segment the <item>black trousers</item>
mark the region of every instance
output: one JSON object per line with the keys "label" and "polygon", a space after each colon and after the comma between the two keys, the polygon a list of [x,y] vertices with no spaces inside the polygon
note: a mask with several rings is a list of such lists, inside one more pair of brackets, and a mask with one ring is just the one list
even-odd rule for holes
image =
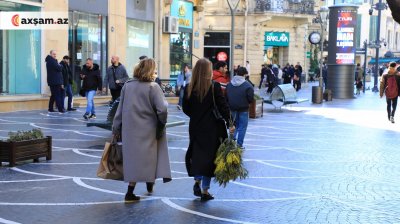
{"label": "black trousers", "polygon": [[64,105],[63,100],[64,102],[63,95],[63,90],[61,87],[61,85],[52,85],[51,87],[50,85],[51,96],[49,100],[49,111],[52,111],[53,109],[54,102],[56,102],[56,105],[59,112],[60,110],[60,112],[64,110]]}
{"label": "black trousers", "polygon": [[119,96],[120,98],[121,90],[121,89],[110,89],[110,90],[112,97],[112,101],[115,101]]}
{"label": "black trousers", "polygon": [[395,114],[396,109],[397,107],[397,103],[398,97],[396,97],[392,99],[386,99],[387,103],[387,107],[388,119],[390,119],[390,116],[394,116]]}
{"label": "black trousers", "polygon": [[293,86],[296,90],[297,91],[301,89],[301,80],[296,80],[298,81],[294,80],[293,81]]}

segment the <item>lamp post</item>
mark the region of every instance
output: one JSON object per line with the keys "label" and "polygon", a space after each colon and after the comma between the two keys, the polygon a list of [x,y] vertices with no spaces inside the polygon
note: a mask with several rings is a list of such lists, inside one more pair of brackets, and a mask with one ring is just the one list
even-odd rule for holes
{"label": "lamp post", "polygon": [[234,75],[234,69],[233,71],[234,64],[233,66],[234,60],[234,31],[235,19],[234,21],[235,12],[239,4],[240,0],[236,0],[236,3],[232,3],[231,0],[227,0],[228,5],[229,5],[231,16],[231,27],[230,46],[230,58],[229,63],[230,75],[230,79],[232,79]]}
{"label": "lamp post", "polygon": [[372,90],[374,92],[379,92],[377,85],[378,74],[379,68],[379,50],[381,41],[380,40],[380,31],[381,15],[381,11],[386,9],[387,8],[386,4],[382,3],[382,0],[379,0],[379,3],[375,4],[375,9],[378,10],[377,29],[375,45],[376,43],[376,53],[374,77],[374,86]]}
{"label": "lamp post", "polygon": [[325,28],[325,24],[327,23],[327,19],[329,14],[329,9],[326,7],[321,7],[319,13],[319,17],[321,28],[321,32],[320,51],[320,71],[319,84],[319,88],[320,86],[322,90],[323,88],[323,79],[322,75],[323,65],[323,45],[325,38],[325,32],[324,34]]}

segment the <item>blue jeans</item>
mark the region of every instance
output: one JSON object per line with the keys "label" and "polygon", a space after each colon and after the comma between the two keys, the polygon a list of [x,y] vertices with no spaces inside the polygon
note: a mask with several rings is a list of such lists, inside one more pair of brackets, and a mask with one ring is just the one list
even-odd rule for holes
{"label": "blue jeans", "polygon": [[235,126],[236,128],[234,134],[234,139],[237,139],[237,144],[242,147],[243,145],[244,139],[246,132],[248,124],[249,115],[248,111],[244,112],[231,111],[232,117],[234,118],[235,122]]}
{"label": "blue jeans", "polygon": [[184,95],[185,88],[183,85],[180,89],[179,94],[179,100],[178,105],[181,106],[182,106],[183,99]]}
{"label": "blue jeans", "polygon": [[212,177],[210,177],[195,175],[194,178],[195,181],[201,181],[202,185],[201,185],[203,190],[208,190],[210,188],[211,178]]}
{"label": "blue jeans", "polygon": [[87,105],[86,110],[86,114],[95,114],[94,97],[96,93],[96,90],[88,90],[90,91],[86,91]]}
{"label": "blue jeans", "polygon": [[[64,86],[64,90],[62,100],[63,98],[63,103],[66,96],[68,96],[68,103],[67,108],[70,109],[72,108],[72,99],[73,95],[72,91],[72,87],[69,83],[68,85]],[[65,105],[64,106],[65,108]]]}

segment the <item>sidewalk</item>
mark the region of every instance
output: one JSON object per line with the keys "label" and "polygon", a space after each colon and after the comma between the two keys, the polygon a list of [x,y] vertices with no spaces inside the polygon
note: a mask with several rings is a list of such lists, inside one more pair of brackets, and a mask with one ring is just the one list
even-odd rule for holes
{"label": "sidewalk", "polygon": [[[250,175],[248,179],[230,183],[224,190],[213,182],[210,191],[216,198],[203,204],[192,192],[193,180],[187,176],[184,163],[184,157],[188,142],[188,125],[167,129],[173,182],[164,184],[158,179],[153,195],[147,195],[145,184],[139,183],[135,192],[143,198],[139,203],[125,204],[123,200],[127,184],[116,181],[105,181],[96,177],[96,171],[105,141],[110,138],[110,132],[94,127],[87,128],[82,118],[83,110],[62,115],[39,111],[0,113],[0,137],[5,138],[10,130],[29,129],[33,127],[42,128],[45,133],[53,136],[53,160],[48,162],[43,159],[38,163],[24,163],[14,168],[0,167],[0,223],[170,223],[377,223],[400,223],[400,181],[399,151],[400,112],[395,116],[396,124],[387,121],[385,100],[379,98],[379,94],[368,91],[354,99],[325,102],[318,104],[311,104],[311,82],[297,93],[300,98],[309,98],[310,102],[284,107],[281,111],[275,111],[271,105],[264,105],[264,117],[250,120],[245,142],[245,163]],[[189,120],[174,105],[170,105],[170,118]],[[105,119],[107,107],[98,107],[97,120]]]}

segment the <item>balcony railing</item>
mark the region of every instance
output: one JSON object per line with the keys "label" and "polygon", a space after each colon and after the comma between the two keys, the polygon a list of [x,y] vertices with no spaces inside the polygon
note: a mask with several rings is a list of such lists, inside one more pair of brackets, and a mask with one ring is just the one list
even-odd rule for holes
{"label": "balcony railing", "polygon": [[315,4],[315,0],[255,0],[256,4],[254,10],[254,12],[266,12],[283,13],[304,14],[315,14],[314,8]]}

